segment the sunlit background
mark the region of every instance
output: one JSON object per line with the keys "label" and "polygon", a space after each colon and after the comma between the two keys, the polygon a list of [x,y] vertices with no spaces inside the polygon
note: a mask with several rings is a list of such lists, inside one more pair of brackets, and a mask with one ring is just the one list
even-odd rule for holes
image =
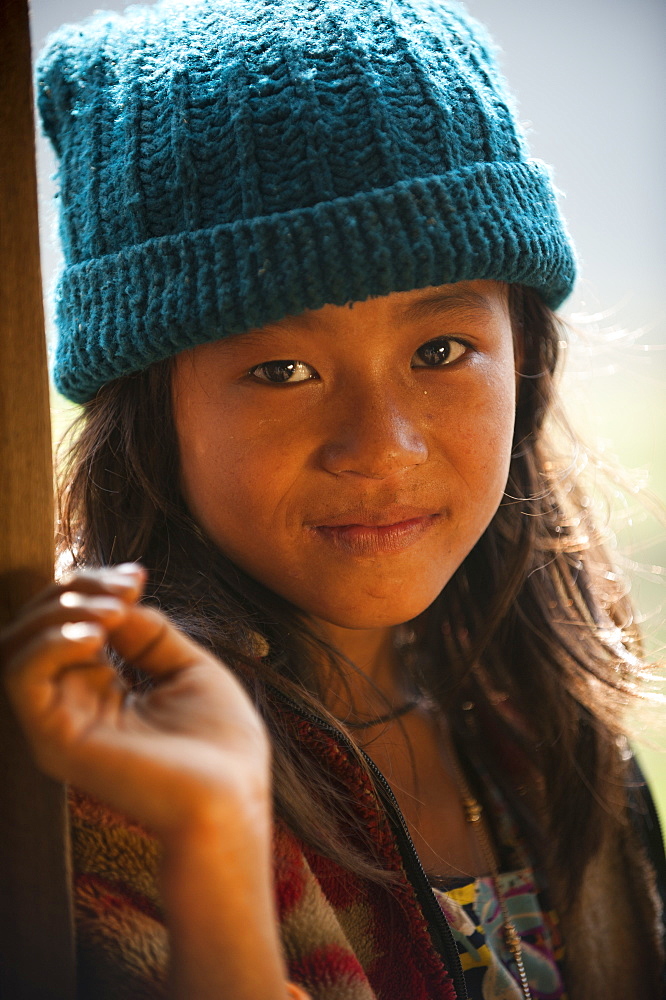
{"label": "sunlit background", "polygon": [[[639,608],[649,649],[656,658],[666,643],[664,627],[666,598],[666,528],[659,521],[659,508],[666,498],[666,212],[664,98],[666,91],[666,4],[658,0],[557,0],[468,0],[467,9],[487,25],[502,51],[502,64],[518,102],[520,118],[528,126],[533,153],[555,166],[555,180],[563,195],[562,206],[579,250],[582,265],[580,283],[564,311],[578,331],[571,342],[563,390],[573,422],[605,463],[620,462],[629,472],[630,489],[613,489],[613,527],[620,547],[619,564],[632,573],[634,600]],[[650,777],[662,816],[666,818],[666,749],[666,727],[662,728],[659,708],[636,713],[637,748]],[[50,176],[55,166],[45,141],[38,144],[43,273],[49,319],[49,300],[60,264]],[[32,0],[33,47],[37,52],[47,34],[64,21],[77,21],[101,5],[90,0]],[[54,399],[54,424],[56,436],[69,418],[61,399]],[[123,9],[125,3],[103,3],[106,9]],[[647,497],[631,490],[647,486]]]}

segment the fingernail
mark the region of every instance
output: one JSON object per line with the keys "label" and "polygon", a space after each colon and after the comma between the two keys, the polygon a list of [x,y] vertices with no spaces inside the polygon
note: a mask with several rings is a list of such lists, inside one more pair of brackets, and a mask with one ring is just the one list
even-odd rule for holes
{"label": "fingernail", "polygon": [[72,622],[61,625],[61,632],[64,638],[70,641],[84,642],[93,639],[104,639],[104,632],[99,626],[91,622]]}
{"label": "fingernail", "polygon": [[125,607],[124,603],[120,600],[110,597],[92,597],[88,595],[83,595],[75,591],[66,591],[59,596],[59,603],[66,608],[79,608],[86,606],[92,611],[101,612],[114,612],[119,613],[123,611]]}
{"label": "fingernail", "polygon": [[126,564],[116,567],[110,567],[104,570],[100,575],[103,583],[110,591],[123,594],[130,590],[140,587],[145,577],[145,571],[133,564]]}
{"label": "fingernail", "polygon": [[145,568],[137,563],[129,562],[127,563],[119,564],[112,568],[113,570],[124,575],[131,576],[137,578],[143,578],[146,574]]}

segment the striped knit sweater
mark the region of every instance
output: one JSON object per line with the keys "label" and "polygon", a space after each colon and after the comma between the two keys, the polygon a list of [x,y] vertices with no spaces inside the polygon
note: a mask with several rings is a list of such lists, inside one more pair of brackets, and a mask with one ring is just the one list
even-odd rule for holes
{"label": "striped knit sweater", "polygon": [[[418,874],[407,842],[398,825],[390,821],[369,780],[340,740],[287,708],[284,715],[303,751],[314,754],[337,780],[343,782],[372,836],[384,867],[399,874],[396,885],[382,888],[346,871],[302,843],[279,823],[274,832],[275,883],[284,952],[290,979],[307,990],[313,1000],[458,1000],[465,996],[452,939],[436,901]],[[168,953],[167,931],[158,889],[159,845],[143,828],[74,790],[70,797],[75,883],[80,999],[90,1000],[165,1000]],[[627,834],[620,843],[608,844],[591,865],[575,912],[561,911],[568,958],[565,971],[570,1000],[644,1000],[661,997],[660,907],[655,887],[655,868],[637,839]]]}

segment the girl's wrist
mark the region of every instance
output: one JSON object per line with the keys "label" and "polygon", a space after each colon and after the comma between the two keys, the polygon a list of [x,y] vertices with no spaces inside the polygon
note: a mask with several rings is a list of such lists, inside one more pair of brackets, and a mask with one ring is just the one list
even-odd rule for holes
{"label": "girl's wrist", "polygon": [[286,985],[286,973],[280,947],[272,874],[270,818],[261,810],[259,817],[242,815],[230,826],[208,818],[203,824],[200,818],[181,828],[179,836],[166,842],[161,874],[161,888],[170,936],[172,992],[175,998],[233,996],[239,1000],[254,1000],[258,996],[279,1000],[291,996]]}
{"label": "girl's wrist", "polygon": [[167,829],[156,831],[162,844],[165,876],[169,870],[174,872],[195,853],[199,856],[217,857],[221,851],[229,855],[240,856],[247,854],[256,858],[258,850],[265,849],[270,854],[272,823],[272,803],[268,792],[234,796],[203,796],[188,804]]}

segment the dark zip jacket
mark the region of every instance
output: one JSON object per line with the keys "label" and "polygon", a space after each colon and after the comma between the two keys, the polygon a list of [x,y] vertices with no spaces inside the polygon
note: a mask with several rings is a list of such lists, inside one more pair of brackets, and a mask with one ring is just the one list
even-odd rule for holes
{"label": "dark zip jacket", "polygon": [[[277,820],[274,838],[276,900],[289,978],[306,989],[314,1000],[464,1000],[467,994],[451,930],[429,885],[389,784],[368,758],[373,783],[342,734],[294,706],[284,703],[282,720],[300,751],[326,772],[329,781],[350,796],[373,845],[356,837],[355,848],[396,875],[394,884],[383,886],[353,874],[302,842]],[[74,790],[71,799],[80,996],[97,1000],[154,1000],[165,997],[168,943],[158,885],[159,845],[139,826]],[[587,870],[576,907],[567,909],[565,899],[558,906],[566,949],[564,974],[569,1000],[661,1000],[665,995],[663,973],[663,904],[666,868],[659,824],[647,787],[636,767],[629,791],[629,821],[622,833],[607,842]],[[557,902],[557,877],[550,872],[549,889]]]}

